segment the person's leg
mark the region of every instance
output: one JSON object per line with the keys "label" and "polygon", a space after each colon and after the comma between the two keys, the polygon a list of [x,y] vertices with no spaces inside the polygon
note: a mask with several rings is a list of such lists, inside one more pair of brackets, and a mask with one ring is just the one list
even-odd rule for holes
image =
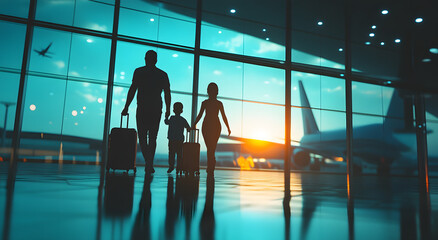
{"label": "person's leg", "polygon": [[177,157],[177,167],[178,165],[180,169],[181,167],[182,166],[178,164],[182,164],[182,156],[183,142],[181,141],[175,141],[176,145],[175,143],[175,149]]}
{"label": "person's leg", "polygon": [[177,153],[176,150],[175,141],[173,141],[169,140],[169,157],[168,161],[169,165],[168,173],[169,173],[174,169],[175,163],[175,154]]}
{"label": "person's leg", "polygon": [[146,171],[148,167],[147,152],[148,145],[147,142],[147,132],[145,124],[144,119],[141,114],[140,115],[137,111],[137,117],[136,115],[137,123],[137,127],[139,142],[142,154],[145,160],[146,165],[145,167],[145,171]]}
{"label": "person's leg", "polygon": [[149,114],[149,118],[150,122],[148,134],[149,138],[147,152],[148,158],[150,165],[150,169],[152,173],[155,172],[153,165],[156,148],[157,143],[156,143],[161,117],[161,112],[157,113]]}

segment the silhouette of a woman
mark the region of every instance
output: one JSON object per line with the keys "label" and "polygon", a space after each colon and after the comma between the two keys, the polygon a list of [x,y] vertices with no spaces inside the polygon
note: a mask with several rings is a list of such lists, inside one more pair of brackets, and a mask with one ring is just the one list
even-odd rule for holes
{"label": "silhouette of a woman", "polygon": [[223,120],[228,130],[228,136],[231,132],[224,110],[223,103],[217,100],[218,90],[218,86],[214,83],[210,83],[208,86],[207,91],[209,98],[202,102],[201,108],[199,113],[194,123],[193,129],[201,118],[205,110],[206,114],[202,126],[202,132],[207,149],[207,174],[213,174],[214,172],[216,161],[215,156],[215,152],[217,144],[221,131],[221,124],[219,118],[219,110]]}

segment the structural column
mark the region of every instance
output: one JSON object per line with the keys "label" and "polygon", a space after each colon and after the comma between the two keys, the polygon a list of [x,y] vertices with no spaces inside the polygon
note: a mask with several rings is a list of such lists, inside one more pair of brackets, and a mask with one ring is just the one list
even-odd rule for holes
{"label": "structural column", "polygon": [[198,97],[199,75],[200,50],[201,27],[202,19],[202,1],[204,0],[197,0],[196,15],[196,32],[195,39],[194,60],[193,77],[192,100],[191,125],[193,125],[197,115]]}
{"label": "structural column", "polygon": [[285,33],[285,95],[285,147],[284,170],[285,198],[290,198],[290,173],[291,151],[291,72],[292,68],[291,59],[291,47],[292,29],[291,22],[292,24],[291,9],[291,0],[286,0],[286,5],[285,12],[286,10],[285,25],[286,26]]}

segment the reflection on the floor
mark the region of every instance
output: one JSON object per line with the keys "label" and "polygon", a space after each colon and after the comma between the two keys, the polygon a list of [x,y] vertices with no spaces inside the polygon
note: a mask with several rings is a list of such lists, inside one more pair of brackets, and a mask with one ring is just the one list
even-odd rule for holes
{"label": "reflection on the floor", "polygon": [[119,173],[106,175],[106,184],[101,184],[99,166],[63,165],[61,169],[55,164],[20,163],[16,182],[12,197],[11,217],[6,217],[6,201],[9,197],[6,191],[6,165],[2,163],[0,173],[0,207],[2,236],[11,239],[374,239],[438,239],[438,203],[438,179],[431,179],[430,206],[419,196],[416,178],[358,177],[352,183],[352,193],[347,195],[346,175],[306,174],[291,174],[291,197],[284,193],[283,173],[277,172],[216,170],[215,177],[207,177],[203,171],[200,177],[184,177],[168,174],[164,168],[158,168],[154,176],[145,176],[140,168],[136,177]]}

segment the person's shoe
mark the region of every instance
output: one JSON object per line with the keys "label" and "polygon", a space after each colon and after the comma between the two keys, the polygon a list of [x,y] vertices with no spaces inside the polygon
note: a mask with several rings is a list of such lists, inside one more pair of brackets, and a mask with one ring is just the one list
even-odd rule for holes
{"label": "person's shoe", "polygon": [[171,167],[167,170],[167,173],[171,173],[174,169],[175,168]]}

